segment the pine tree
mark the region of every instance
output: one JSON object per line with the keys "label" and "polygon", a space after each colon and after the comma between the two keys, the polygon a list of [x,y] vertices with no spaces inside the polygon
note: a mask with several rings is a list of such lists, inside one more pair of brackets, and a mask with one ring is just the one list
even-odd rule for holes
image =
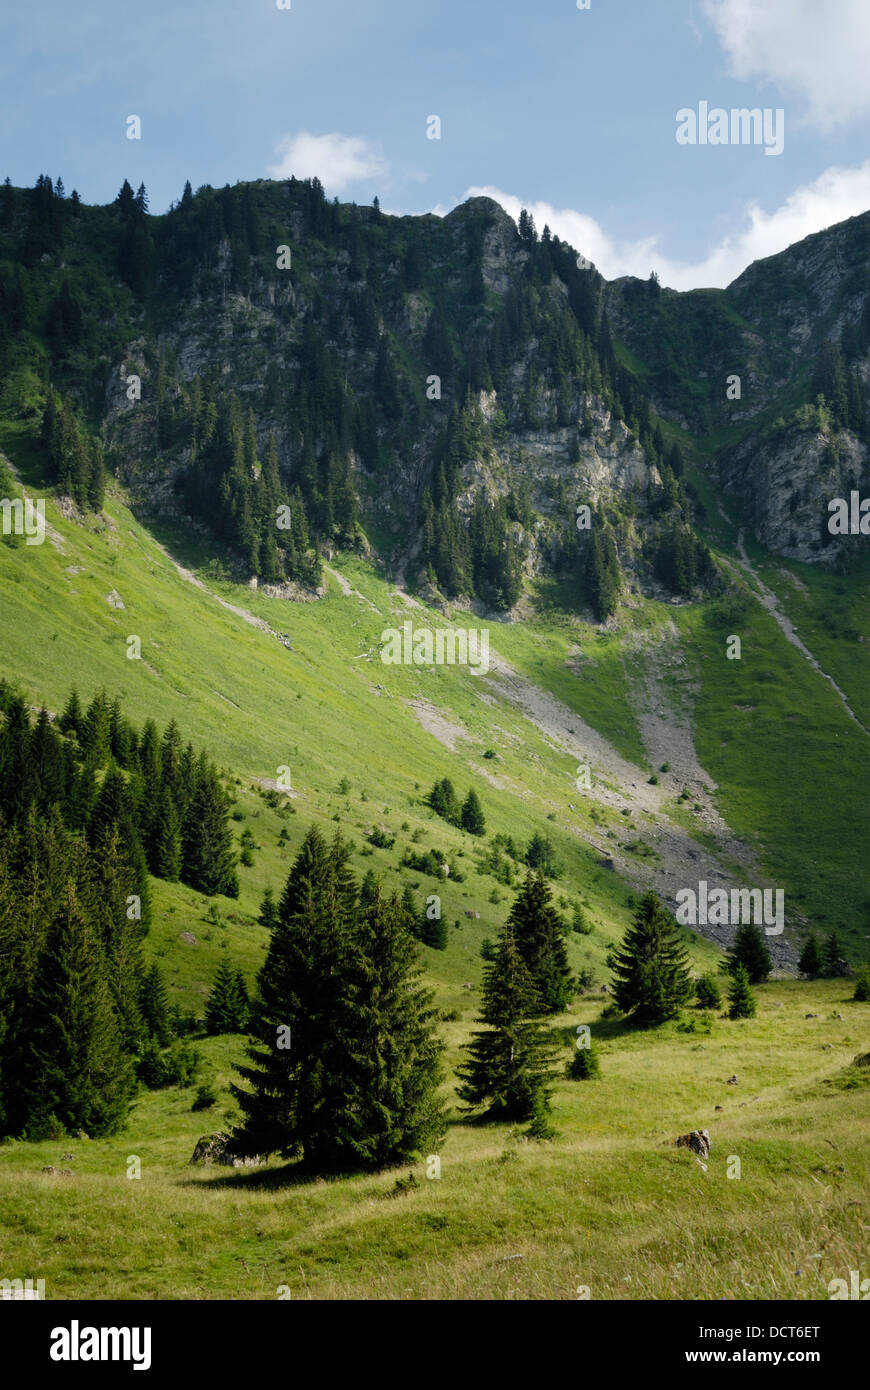
{"label": "pine tree", "polygon": [[446,950],[448,942],[448,934],[447,923],[440,914],[432,917],[425,914],[420,925],[419,938],[423,944],[432,949],[439,950]]}
{"label": "pine tree", "polygon": [[866,1002],[870,1001],[870,964],[864,963],[859,966],[855,974],[855,986],[852,1000],[858,1002]]}
{"label": "pine tree", "polygon": [[421,986],[415,949],[399,899],[382,900],[379,890],[374,900],[362,914],[354,938],[353,967],[350,984],[356,1012],[347,1039],[347,1085],[354,1100],[338,1118],[330,1166],[377,1170],[404,1162],[441,1139],[446,1129],[444,1107],[439,1095],[442,1045],[436,1035],[432,993]]}
{"label": "pine tree", "polygon": [[185,819],[183,830],[183,880],[190,886],[208,895],[223,894],[230,897],[238,897],[239,889],[238,878],[235,871],[235,857],[226,796],[213,768],[201,770]]}
{"label": "pine tree", "polygon": [[573,1080],[580,1080],[597,1079],[600,1075],[600,1062],[599,1055],[594,1043],[590,1040],[589,1046],[576,1049],[574,1055],[566,1067],[566,1074]]}
{"label": "pine tree", "polygon": [[205,1019],[206,1032],[211,1035],[244,1032],[247,1023],[249,1002],[243,978],[223,959],[218,967],[206,1006]]}
{"label": "pine tree", "polygon": [[485,832],[485,817],[479,799],[475,790],[471,788],[462,806],[461,815],[461,823],[462,829],[475,836],[483,836]]}
{"label": "pine tree", "polygon": [[664,908],[654,892],[649,891],[644,896],[616,954],[614,969],[614,999],[620,1009],[640,1024],[658,1024],[676,1016],[680,1008],[691,995],[693,987],[688,971],[688,961],[675,919]]}
{"label": "pine tree", "polygon": [[157,808],[157,814],[151,827],[151,841],[152,851],[149,860],[152,871],[156,876],[172,882],[178,881],[181,873],[182,859],[180,822],[174,802],[168,789],[165,785],[161,790]]}
{"label": "pine tree", "polygon": [[738,964],[734,972],[732,981],[729,991],[729,1018],[733,1019],[748,1018],[754,1017],[756,1013],[756,999],[751,989],[748,973],[745,967]]}
{"label": "pine tree", "polygon": [[831,978],[843,976],[847,971],[844,960],[842,942],[836,929],[832,930],[825,943],[823,960],[825,977]]}
{"label": "pine tree", "polygon": [[705,974],[696,981],[695,987],[696,999],[700,1008],[715,1009],[720,1007],[722,1002],[721,993],[718,983],[712,974]]}
{"label": "pine tree", "polygon": [[550,889],[541,870],[530,870],[510,912],[509,920],[520,952],[530,975],[538,1000],[537,1007],[541,1013],[561,1013],[574,994],[574,982],[569,968],[562,921],[552,904]]}
{"label": "pine tree", "polygon": [[436,781],[426,799],[429,806],[440,816],[455,825],[459,825],[461,820],[461,810],[454,787],[450,779],[446,777]]}
{"label": "pine tree", "polygon": [[265,962],[259,974],[249,1027],[252,1041],[247,1053],[250,1063],[236,1069],[251,1088],[231,1087],[244,1116],[233,1136],[239,1151],[259,1154],[276,1152],[287,1158],[302,1153],[315,1167],[331,1146],[330,1132],[340,1103],[341,1079],[346,1062],[346,1045],[343,1040],[347,1004],[348,930],[337,889],[335,860],[319,831],[313,827],[306,835],[285,885]]}
{"label": "pine tree", "polygon": [[470,1111],[486,1106],[486,1118],[496,1120],[530,1120],[540,1106],[547,1108],[552,1081],[552,1066],[555,1054],[540,1024],[532,1015],[540,1012],[541,1002],[520,951],[510,918],[502,930],[495,959],[484,968],[481,1021],[488,1026],[486,1031],[475,1031],[466,1049],[468,1061],[456,1070],[460,1083],[456,1092]]}
{"label": "pine tree", "polygon": [[750,984],[764,983],[768,979],[772,966],[772,961],[760,929],[755,923],[747,922],[738,926],[728,957],[728,972],[734,974],[738,966],[743,966],[746,970]]}
{"label": "pine tree", "polygon": [[140,947],[143,931],[139,918],[127,916],[129,898],[137,894],[138,882],[136,869],[128,857],[119,828],[112,826],[99,841],[99,853],[89,856],[87,881],[83,886],[81,900],[91,926],[99,932],[105,954],[108,981],[125,1051],[134,1052],[143,1040],[145,1029],[140,1009],[141,982],[143,971]]}
{"label": "pine tree", "polygon": [[273,892],[271,888],[267,888],[264,892],[260,907],[258,921],[270,934],[278,923],[278,911]]}
{"label": "pine tree", "polygon": [[168,1000],[166,990],[158,964],[155,962],[145,970],[140,987],[140,1009],[148,1034],[161,1048],[169,1045],[172,1035],[169,1020]]}
{"label": "pine tree", "polygon": [[84,722],[78,695],[76,689],[73,688],[58,722],[58,726],[61,732],[66,734],[73,733],[77,738],[81,736]]}
{"label": "pine tree", "polygon": [[811,931],[804,945],[799,959],[798,966],[800,973],[810,979],[819,978],[823,973],[823,964],[821,952],[815,934]]}
{"label": "pine tree", "polygon": [[90,446],[88,464],[88,470],[86,492],[86,501],[89,508],[96,512],[101,510],[104,502],[105,494],[105,465],[102,445],[99,440],[94,440]]}
{"label": "pine tree", "polygon": [[49,1135],[53,1124],[60,1124],[68,1134],[84,1130],[91,1138],[114,1133],[124,1124],[133,1090],[132,1068],[123,1053],[100,944],[83,914],[74,885],[70,882],[54,914],[40,966],[29,1031],[29,1057],[26,1075],[30,1100],[25,1128],[29,1139]]}

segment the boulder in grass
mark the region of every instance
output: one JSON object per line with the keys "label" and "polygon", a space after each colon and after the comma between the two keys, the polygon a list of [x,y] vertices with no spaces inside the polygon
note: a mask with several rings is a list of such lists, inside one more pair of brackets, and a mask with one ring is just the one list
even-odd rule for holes
{"label": "boulder in grass", "polygon": [[243,1156],[235,1155],[230,1152],[230,1136],[222,1132],[218,1132],[211,1135],[202,1137],[198,1140],[189,1164],[230,1166],[238,1168],[259,1166],[261,1160],[260,1156]]}

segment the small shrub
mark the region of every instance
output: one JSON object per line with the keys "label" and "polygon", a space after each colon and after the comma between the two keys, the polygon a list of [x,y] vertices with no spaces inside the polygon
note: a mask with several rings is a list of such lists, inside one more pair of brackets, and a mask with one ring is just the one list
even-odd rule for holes
{"label": "small shrub", "polygon": [[392,1195],[403,1195],[419,1187],[420,1183],[413,1171],[410,1171],[406,1178],[397,1178],[392,1191]]}
{"label": "small shrub", "polygon": [[858,967],[855,976],[855,987],[852,999],[857,1002],[866,1002],[870,1001],[870,965],[865,963]]}
{"label": "small shrub", "polygon": [[566,1067],[566,1073],[570,1079],[575,1080],[599,1079],[600,1075],[600,1060],[593,1042],[589,1047],[577,1049]]}
{"label": "small shrub", "polygon": [[213,1086],[209,1083],[204,1083],[197,1088],[195,1098],[191,1107],[192,1111],[199,1111],[208,1109],[215,1104],[218,1098]]}
{"label": "small shrub", "polygon": [[698,1006],[707,1009],[717,1009],[722,1005],[721,993],[717,982],[711,974],[706,974],[697,980],[695,992]]}

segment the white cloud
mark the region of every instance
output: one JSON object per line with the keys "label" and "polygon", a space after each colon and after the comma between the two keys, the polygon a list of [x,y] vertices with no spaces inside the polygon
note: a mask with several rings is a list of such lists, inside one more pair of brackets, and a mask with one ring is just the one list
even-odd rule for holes
{"label": "white cloud", "polygon": [[545,202],[530,203],[492,187],[470,187],[462,199],[484,195],[498,202],[515,220],[524,206],[533,215],[539,234],[547,224],[552,232],[587,257],[608,280],[630,274],[644,279],[655,269],[664,285],[680,290],[705,287],[725,287],[754,260],[773,255],[807,236],[870,208],[870,159],[856,169],[829,168],[812,183],[796,189],[779,208],[768,214],[755,202],[744,209],[742,225],[711,248],[701,260],[695,262],[672,260],[658,251],[656,235],[631,241],[613,239],[595,219],[573,209],[557,209]]}
{"label": "white cloud", "polygon": [[823,131],[870,112],[870,83],[867,76],[870,53],[870,4],[865,0],[703,0],[703,9],[730,60],[730,73],[740,79],[770,80],[787,93],[795,92],[807,102],[807,120]]}
{"label": "white cloud", "polygon": [[277,144],[276,151],[280,157],[279,163],[269,167],[268,172],[273,178],[284,179],[294,176],[300,179],[318,177],[331,194],[341,193],[351,182],[385,177],[388,166],[379,150],[364,137],[347,136],[336,132],[323,135],[314,135],[304,131],[294,135],[286,135]]}

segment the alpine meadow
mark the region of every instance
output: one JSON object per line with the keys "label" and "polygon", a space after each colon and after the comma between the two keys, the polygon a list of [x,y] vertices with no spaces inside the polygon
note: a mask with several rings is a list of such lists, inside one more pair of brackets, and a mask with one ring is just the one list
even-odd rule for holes
{"label": "alpine meadow", "polygon": [[[732,0],[702,3],[695,82],[660,73],[662,116],[630,103],[622,120],[645,135],[613,182],[613,123],[583,157],[559,131],[570,44],[627,86],[604,0],[541,19],[510,3],[495,53],[471,16],[448,56],[423,20],[377,0],[402,115],[374,91],[370,135],[311,134],[364,126],[355,65],[376,50],[366,22],[337,0],[335,35],[304,5],[279,4],[214,35],[191,91],[144,56],[69,89],[73,138],[47,109],[19,151],[10,129],[0,199],[0,1275],[3,1296],[89,1302],[577,1300],[686,1303],[757,1304],[870,1298],[870,678],[870,179],[839,185],[861,120],[818,75],[793,92],[751,25],[738,46]],[[260,132],[260,164],[217,114],[229,33],[252,84],[248,134],[278,99],[278,56],[314,65],[287,115]],[[494,102],[507,81],[548,152],[488,143],[479,82]],[[434,65],[406,148],[401,34]],[[687,7],[668,0],[648,63],[663,57]],[[547,35],[553,95],[536,51],[520,60],[519,33]],[[64,25],[53,40],[82,75],[90,62]],[[651,173],[673,189],[680,216],[668,222]],[[121,40],[92,35],[102,64]],[[735,215],[756,199],[753,233]]]}

